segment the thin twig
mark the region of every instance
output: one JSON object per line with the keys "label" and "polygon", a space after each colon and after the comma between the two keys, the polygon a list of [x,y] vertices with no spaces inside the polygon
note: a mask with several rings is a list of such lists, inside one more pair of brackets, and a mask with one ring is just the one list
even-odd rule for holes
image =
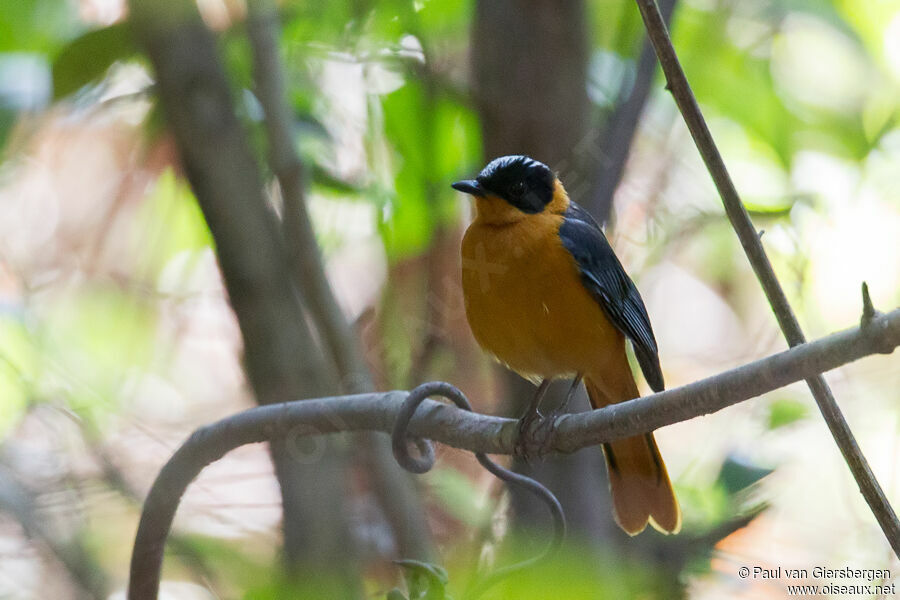
{"label": "thin twig", "polygon": [[[805,342],[805,336],[780,284],[747,212],[736,190],[683,71],[655,0],[636,0],[648,32],[667,80],[667,88],[671,91],[721,197],[728,217],[750,262],[789,345],[793,347]],[[896,554],[900,557],[900,523],[860,449],[823,376],[819,374],[810,377],[807,382],[832,435],[851,471],[860,490]]]}
{"label": "thin twig", "polygon": [[[397,391],[308,400],[256,407],[196,430],[160,471],[146,499],[133,550],[128,600],[156,600],[165,542],[179,502],[188,485],[202,469],[238,446],[277,439],[292,439],[304,435],[366,430],[392,431],[407,393]],[[550,451],[567,452],[649,431],[721,409],[875,353],[900,346],[900,308],[876,317],[864,328],[852,328],[684,386],[589,412],[559,416],[546,444]],[[409,423],[409,434],[475,452],[512,454],[519,432],[517,421],[470,412],[426,399]]]}
{"label": "thin twig", "polygon": [[[287,100],[282,63],[279,53],[280,30],[276,4],[273,0],[251,0],[248,4],[247,30],[253,51],[255,91],[265,114],[265,123],[269,145],[269,161],[280,186],[283,204],[283,231],[293,277],[336,368],[342,389],[350,393],[364,393],[374,390],[372,378],[355,334],[335,297],[325,272],[323,260],[307,210],[305,194],[305,168],[296,149],[293,134],[293,119]],[[369,465],[374,489],[390,522],[403,556],[426,560],[434,554],[425,520],[424,511],[412,483],[393,461],[385,438],[364,433],[359,441]]]}
{"label": "thin twig", "polygon": [[49,549],[78,587],[77,597],[83,599],[102,600],[108,596],[110,584],[107,574],[79,536],[67,541],[49,526],[47,520],[40,517],[36,512],[36,497],[20,484],[9,470],[0,465],[0,513],[7,513],[17,520],[26,536]]}
{"label": "thin twig", "polygon": [[355,358],[352,334],[331,290],[323,265],[323,260],[307,210],[305,195],[305,167],[295,147],[294,120],[288,104],[279,47],[280,32],[277,8],[273,0],[251,0],[248,4],[247,32],[253,51],[255,93],[263,109],[268,143],[269,163],[279,183],[283,205],[282,228],[294,275],[308,308],[315,318],[324,340],[341,373],[354,373],[365,370]]}

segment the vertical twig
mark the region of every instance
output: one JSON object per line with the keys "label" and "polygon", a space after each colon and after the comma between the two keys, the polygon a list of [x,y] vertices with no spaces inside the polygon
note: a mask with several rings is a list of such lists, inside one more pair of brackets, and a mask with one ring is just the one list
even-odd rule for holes
{"label": "vertical twig", "polygon": [[365,379],[365,367],[361,360],[357,360],[353,337],[339,306],[336,302],[325,273],[322,258],[308,214],[305,199],[305,168],[295,148],[293,117],[286,101],[286,93],[279,47],[280,32],[277,9],[273,0],[249,0],[247,30],[253,50],[255,92],[265,113],[265,124],[269,148],[269,163],[280,185],[283,204],[283,232],[292,267],[303,297],[313,315],[341,375],[352,374],[351,380]]}
{"label": "vertical twig", "polygon": [[[282,64],[279,53],[279,31],[277,8],[273,0],[251,0],[248,4],[248,35],[253,48],[254,78],[257,96],[264,110],[269,149],[269,161],[281,188],[283,204],[283,232],[294,278],[337,369],[341,384],[348,393],[363,393],[374,390],[372,379],[354,333],[336,300],[326,275],[321,254],[306,207],[304,168],[296,149],[293,134],[293,118],[287,103]],[[372,480],[381,504],[393,527],[401,554],[408,558],[428,559],[433,552],[422,506],[412,481],[394,464],[386,438],[371,432],[360,434],[360,441],[372,471]]]}
{"label": "vertical twig", "polygon": [[[671,91],[710,174],[722,199],[726,213],[761,285],[782,331],[791,347],[804,343],[805,337],[771,265],[755,229],[733,183],[701,112],[678,59],[666,27],[655,0],[636,0],[649,35],[667,80],[667,87]],[[832,435],[851,471],[860,490],[896,554],[900,555],[900,524],[860,449],[823,376],[819,374],[806,380]]]}

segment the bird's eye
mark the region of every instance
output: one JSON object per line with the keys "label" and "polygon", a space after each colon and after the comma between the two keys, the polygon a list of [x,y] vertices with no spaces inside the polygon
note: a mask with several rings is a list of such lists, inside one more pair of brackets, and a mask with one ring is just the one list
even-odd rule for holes
{"label": "bird's eye", "polygon": [[510,191],[511,195],[515,197],[521,197],[526,192],[526,187],[524,182],[517,182],[511,186]]}

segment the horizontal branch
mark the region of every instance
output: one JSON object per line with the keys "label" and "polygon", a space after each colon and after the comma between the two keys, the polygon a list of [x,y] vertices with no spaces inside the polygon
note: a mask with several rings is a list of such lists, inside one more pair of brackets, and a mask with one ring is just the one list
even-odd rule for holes
{"label": "horizontal branch", "polygon": [[[849,329],[687,385],[590,412],[559,416],[547,446],[551,451],[572,452],[580,448],[652,430],[721,409],[876,353],[891,353],[900,343],[900,308],[887,314],[874,316],[861,327]],[[156,590],[165,541],[182,494],[203,468],[233,449],[246,444],[344,431],[373,430],[390,432],[408,392],[396,391],[308,400],[256,407],[196,430],[161,470],[146,500],[132,556],[132,579],[129,585],[129,600],[156,600],[145,591]],[[519,431],[514,420],[469,412],[435,401],[425,400],[410,423],[409,434],[471,451],[499,454],[512,454]]]}

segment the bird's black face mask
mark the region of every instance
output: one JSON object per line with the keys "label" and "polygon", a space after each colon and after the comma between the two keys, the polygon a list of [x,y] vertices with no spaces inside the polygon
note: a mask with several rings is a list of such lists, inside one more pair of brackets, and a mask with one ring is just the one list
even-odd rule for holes
{"label": "bird's black face mask", "polygon": [[553,200],[554,178],[552,171],[544,164],[526,156],[512,155],[498,158],[490,162],[474,180],[466,180],[453,183],[452,188],[475,196],[496,195],[523,212],[529,214],[539,213]]}

